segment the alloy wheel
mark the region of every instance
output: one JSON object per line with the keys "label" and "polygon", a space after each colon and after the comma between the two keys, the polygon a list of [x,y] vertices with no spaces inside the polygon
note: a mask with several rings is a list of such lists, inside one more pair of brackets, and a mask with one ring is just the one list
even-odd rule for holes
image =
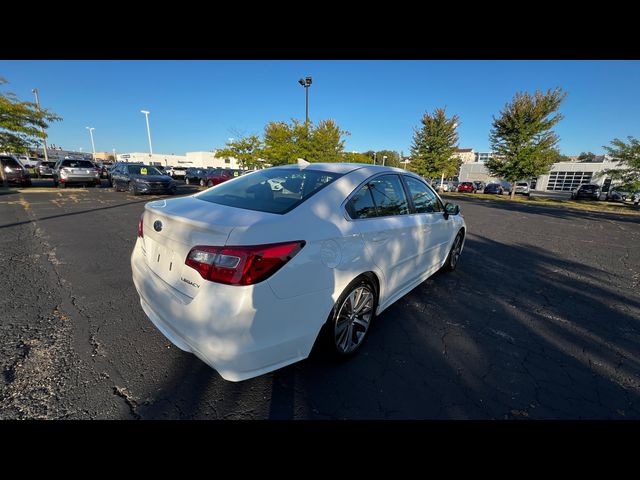
{"label": "alloy wheel", "polygon": [[342,303],[338,311],[334,325],[334,340],[335,346],[339,353],[348,354],[356,350],[360,345],[365,337],[368,330],[373,313],[375,295],[368,285],[362,283],[352,290]]}
{"label": "alloy wheel", "polygon": [[462,239],[462,235],[459,233],[456,238],[450,254],[450,263],[451,269],[455,268],[458,262],[461,253]]}

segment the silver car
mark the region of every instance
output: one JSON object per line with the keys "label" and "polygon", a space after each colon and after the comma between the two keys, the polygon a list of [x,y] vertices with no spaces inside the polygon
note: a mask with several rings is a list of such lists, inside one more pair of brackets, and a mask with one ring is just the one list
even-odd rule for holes
{"label": "silver car", "polygon": [[516,195],[520,194],[521,195],[529,196],[530,194],[530,187],[528,182],[516,182],[515,187],[516,185],[515,191]]}
{"label": "silver car", "polygon": [[57,162],[53,170],[53,177],[54,187],[64,188],[68,185],[73,184],[92,185],[98,188],[101,184],[100,175],[100,171],[90,160],[63,159]]}

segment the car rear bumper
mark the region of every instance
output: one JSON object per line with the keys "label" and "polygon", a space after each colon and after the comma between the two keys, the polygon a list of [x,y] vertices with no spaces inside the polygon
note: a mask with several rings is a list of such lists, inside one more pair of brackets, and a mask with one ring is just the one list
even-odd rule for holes
{"label": "car rear bumper", "polygon": [[203,280],[197,295],[193,298],[186,296],[165,282],[147,266],[143,244],[139,237],[131,257],[133,281],[140,298],[141,305],[146,315],[165,337],[180,349],[194,354],[217,371],[226,380],[239,381],[255,377],[304,359],[308,356],[320,329],[326,320],[333,305],[332,292],[322,291],[286,299],[277,298],[267,282],[243,287],[224,285]]}
{"label": "car rear bumper", "polygon": [[64,178],[59,178],[59,183],[74,184],[81,184],[79,183],[86,184],[90,183],[99,184],[100,182],[100,178],[92,176],[68,176]]}

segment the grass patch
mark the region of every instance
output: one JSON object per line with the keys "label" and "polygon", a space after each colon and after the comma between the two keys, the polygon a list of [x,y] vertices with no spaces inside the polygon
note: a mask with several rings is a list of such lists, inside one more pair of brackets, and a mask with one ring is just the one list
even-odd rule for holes
{"label": "grass patch", "polygon": [[561,199],[538,197],[533,194],[529,197],[521,196],[517,196],[512,201],[509,195],[502,195],[467,194],[455,192],[441,194],[445,197],[457,197],[483,201],[503,201],[517,203],[575,209],[585,211],[640,215],[640,209],[636,208],[632,203],[619,203],[615,202]]}

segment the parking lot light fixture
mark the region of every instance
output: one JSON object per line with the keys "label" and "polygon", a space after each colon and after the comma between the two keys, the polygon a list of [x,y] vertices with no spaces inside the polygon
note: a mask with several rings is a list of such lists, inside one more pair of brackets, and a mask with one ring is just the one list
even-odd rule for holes
{"label": "parking lot light fixture", "polygon": [[91,137],[92,149],[93,153],[92,154],[92,159],[95,163],[95,156],[96,152],[93,134],[94,127],[88,127],[87,125],[86,129],[89,130],[90,136]]}
{"label": "parking lot light fixture", "polygon": [[145,110],[141,110],[140,112],[144,114],[146,118],[146,122],[148,137],[150,156],[152,156],[153,155],[151,138],[150,131],[149,120],[149,116],[150,112]]}
{"label": "parking lot light fixture", "polygon": [[[43,145],[44,155],[45,161],[48,161],[48,157],[46,139],[45,132],[44,128],[40,128],[43,135]],[[39,99],[39,93],[37,88],[33,88],[35,89],[32,89],[32,93],[34,93],[37,107],[38,111],[41,112],[41,109]]]}
{"label": "parking lot light fixture", "polygon": [[309,114],[308,116],[309,111],[308,106],[309,92],[309,88],[312,84],[312,76],[308,76],[303,79],[302,78],[298,80],[298,83],[305,88],[306,96],[306,106],[305,125],[307,125],[309,120]]}

